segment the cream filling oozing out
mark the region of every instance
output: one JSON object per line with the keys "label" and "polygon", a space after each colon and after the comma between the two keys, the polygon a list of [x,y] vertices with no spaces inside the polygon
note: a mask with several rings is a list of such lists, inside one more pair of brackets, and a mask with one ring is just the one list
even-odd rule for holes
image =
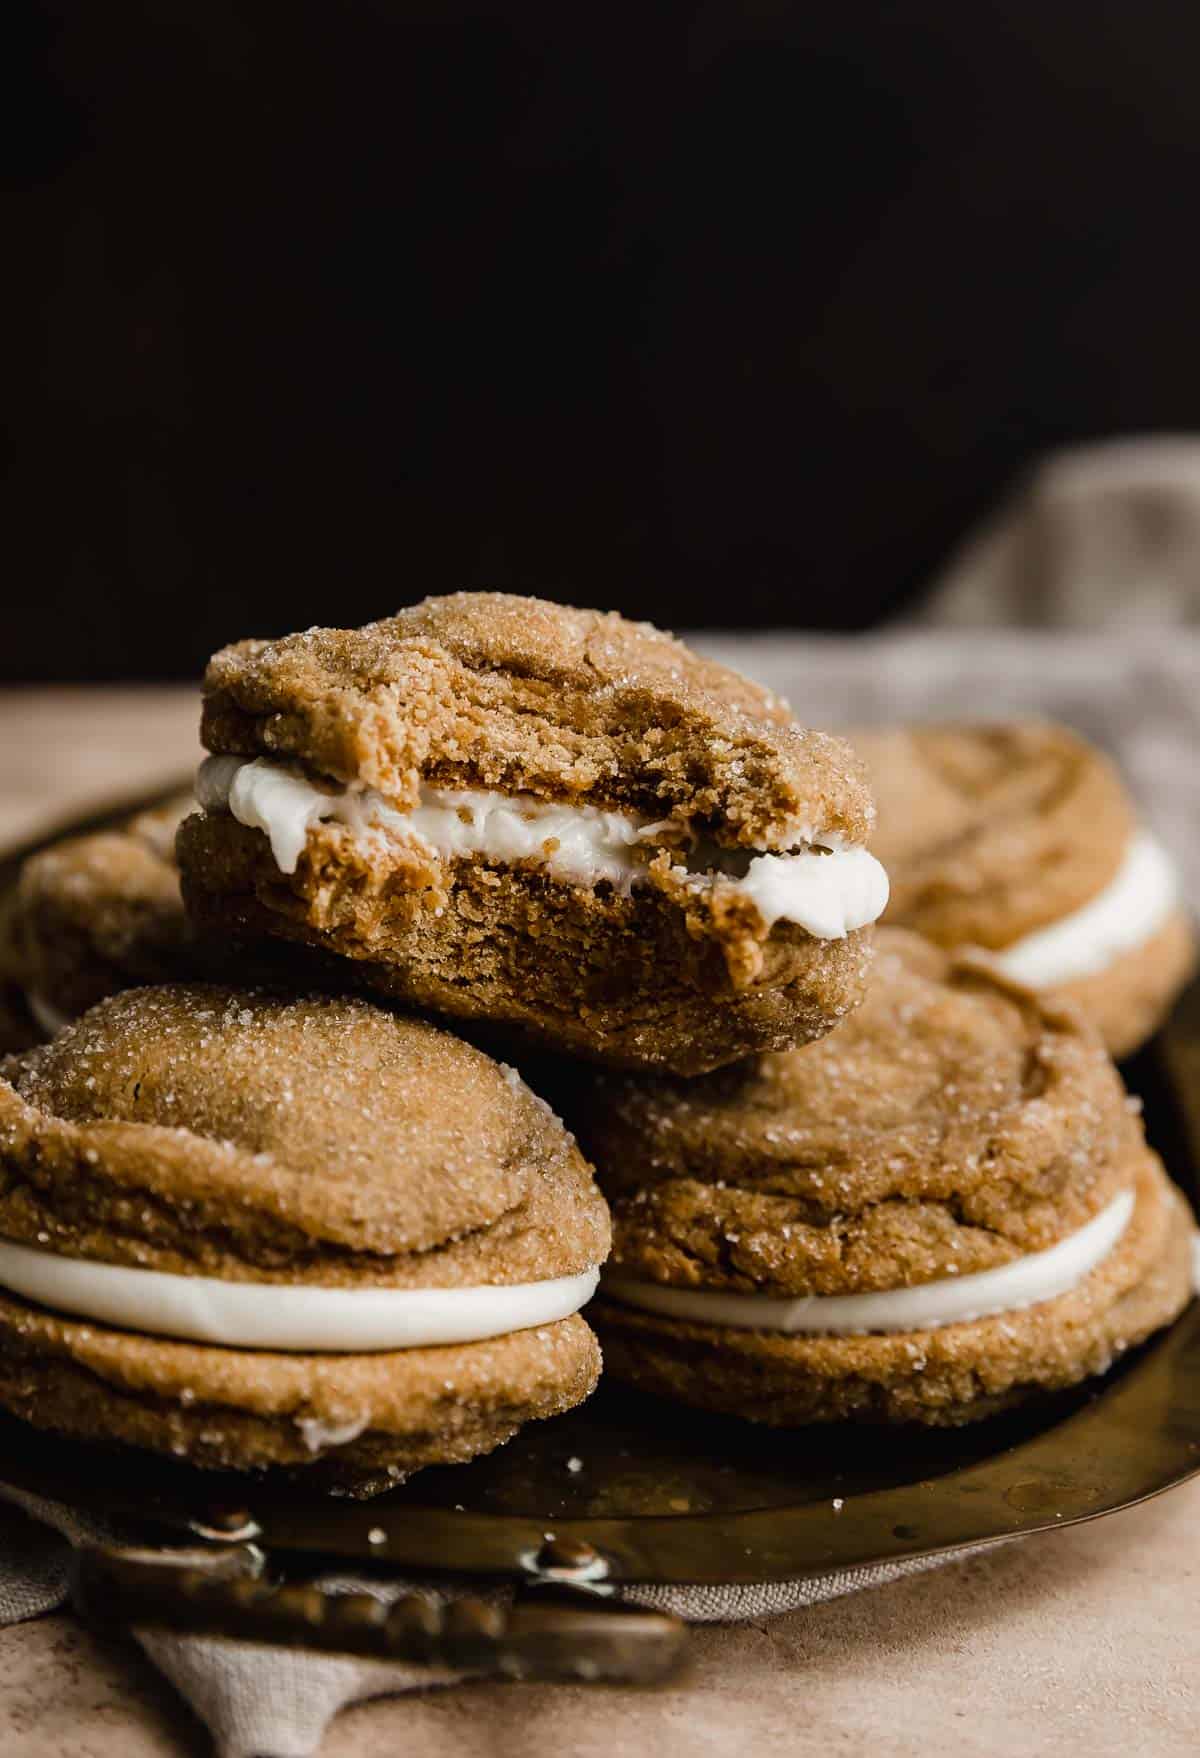
{"label": "cream filling oozing out", "polygon": [[[319,822],[336,820],[361,837],[382,832],[409,837],[442,858],[479,855],[504,864],[533,859],[561,881],[591,886],[606,880],[625,896],[646,877],[646,866],[637,853],[656,843],[667,826],[642,822],[624,813],[489,791],[423,788],[417,806],[401,812],[375,790],[352,786],[327,792],[281,766],[266,761],[217,756],[203,762],[197,780],[197,797],[207,810],[228,810],[238,822],[266,833],[279,871],[294,873],[310,830]],[[888,882],[882,865],[864,848],[806,828],[797,834],[798,850],[750,853],[740,873],[721,870],[729,851],[712,855],[713,867],[691,872],[696,886],[730,885],[754,902],[768,928],[781,919],[797,924],[816,938],[839,938],[876,920],[887,904]]]}
{"label": "cream filling oozing out", "polygon": [[1081,908],[991,955],[992,962],[1007,976],[1032,988],[1044,988],[1101,973],[1123,954],[1145,944],[1164,924],[1178,903],[1178,879],[1173,864],[1158,840],[1142,831],[1131,839],[1125,858],[1111,883]]}
{"label": "cream filling oozing out", "polygon": [[284,1351],[356,1353],[475,1342],[555,1322],[578,1311],[596,1291],[598,1269],[527,1284],[419,1289],[370,1288],[354,1289],[228,1281],[64,1257],[9,1240],[0,1240],[0,1286],[50,1309],[137,1333],[236,1348]]}
{"label": "cream filling oozing out", "polygon": [[898,1289],[846,1295],[783,1297],[680,1289],[605,1273],[602,1291],[620,1302],[672,1318],[725,1327],[797,1334],[849,1335],[929,1330],[1029,1307],[1071,1291],[1109,1254],[1127,1227],[1136,1203],[1133,1191],[1123,1192],[1082,1228],[1054,1246],[990,1270]]}

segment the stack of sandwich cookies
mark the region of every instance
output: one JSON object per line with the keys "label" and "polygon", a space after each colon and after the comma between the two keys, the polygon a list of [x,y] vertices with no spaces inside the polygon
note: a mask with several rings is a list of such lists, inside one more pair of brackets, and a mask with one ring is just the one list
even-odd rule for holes
{"label": "stack of sandwich cookies", "polygon": [[974,945],[991,950],[998,968],[1019,982],[1072,995],[1098,1024],[1113,1055],[1129,1055],[1153,1032],[1195,966],[1195,936],[1171,861],[1161,845],[1138,822],[1128,793],[1109,761],[1066,728],[1042,723],[894,728],[851,735],[871,774],[880,820],[871,845],[888,870],[892,889],[887,921],[912,928],[946,948]]}
{"label": "stack of sandwich cookies", "polygon": [[1015,988],[975,959],[957,959],[905,931],[882,929],[868,1001],[830,1037],[798,1052],[762,1057],[693,1082],[596,1075],[580,1088],[570,1112],[614,1209],[614,1251],[594,1313],[609,1371],[653,1392],[701,1407],[782,1425],[841,1419],[952,1425],[989,1415],[1038,1390],[1058,1388],[1102,1372],[1126,1349],[1173,1319],[1190,1298],[1192,1222],[1182,1198],[1168,1182],[1104,1049],[1076,1008]]}
{"label": "stack of sandwich cookies", "polygon": [[235,1470],[282,1465],[359,1494],[377,1490],[430,1463],[462,1461],[502,1443],[525,1421],[569,1409],[591,1393],[599,1371],[599,1349],[578,1311],[590,1297],[610,1242],[607,1210],[571,1137],[514,1073],[444,1032],[352,999],[285,999],[203,985],[131,990],[103,1002],[48,1044],[6,1062],[0,1089],[0,1405],[41,1427]]}
{"label": "stack of sandwich cookies", "polygon": [[275,642],[244,642],[215,656],[206,679],[202,737],[211,754],[197,784],[204,812],[185,821],[177,844],[188,908],[209,933],[233,940],[285,939],[337,963],[347,984],[461,1019],[501,1026],[539,1044],[617,1065],[694,1074],[764,1049],[780,1049],[821,1036],[860,1001],[869,956],[865,930],[887,902],[884,871],[864,846],[873,821],[870,797],[855,757],[841,741],[797,727],[776,697],[655,630],[606,615],[497,594],[466,594],[428,601],[361,630],[315,630]]}
{"label": "stack of sandwich cookies", "polygon": [[[609,1213],[573,1138],[513,1071],[447,1032],[390,1011],[414,1005],[541,1062],[614,1204],[616,1249],[594,1312],[614,1374],[667,1398],[772,1424],[849,1420],[960,1424],[1097,1373],[1180,1311],[1191,1289],[1191,1218],[1154,1157],[1100,1041],[1065,987],[1124,1052],[1148,1033],[1191,965],[1194,941],[1169,868],[1106,762],[1071,734],[1046,725],[888,731],[861,739],[883,810],[877,839],[866,773],[845,743],[798,727],[777,697],[643,624],[503,594],[435,598],[360,630],[322,629],[218,653],[206,677],[197,812],[173,808],[28,862],[3,934],[12,967],[53,1042],[0,1063],[0,1406],[51,1430],[225,1469],[294,1469],[329,1487],[370,1494],[428,1464],[467,1460],[590,1394],[600,1353],[582,1316],[610,1247]],[[889,900],[882,856],[894,875],[891,918],[868,986],[872,926]],[[244,963],[239,989],[198,981]]]}
{"label": "stack of sandwich cookies", "polygon": [[110,830],[65,839],[26,860],[5,911],[3,948],[5,975],[23,990],[29,1010],[43,1035],[49,1036],[105,995],[133,986],[198,975],[199,955],[194,932],[184,912],[173,849],[177,826],[196,803],[188,794],[141,813]]}

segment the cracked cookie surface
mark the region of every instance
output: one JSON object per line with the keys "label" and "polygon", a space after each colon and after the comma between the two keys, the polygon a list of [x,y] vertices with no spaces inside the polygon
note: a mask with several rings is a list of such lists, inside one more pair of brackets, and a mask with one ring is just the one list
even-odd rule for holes
{"label": "cracked cookie surface", "polygon": [[879,812],[872,845],[889,872],[892,890],[886,918],[895,925],[913,927],[942,946],[969,944],[998,949],[1080,907],[1114,878],[1137,820],[1126,790],[1110,760],[1067,728],[1043,721],[974,725],[937,725],[855,730],[849,735],[871,776]]}
{"label": "cracked cookie surface", "polygon": [[[647,888],[626,897],[556,883],[537,872],[503,871],[476,861],[454,863],[442,890],[396,882],[405,858],[396,848],[355,847],[336,827],[320,826],[291,878],[280,874],[262,835],[218,814],[189,819],[181,835],[189,910],[207,937],[259,946],[273,939],[296,949],[292,978],[302,985],[310,968],[316,979],[472,1022],[502,1026],[516,1039],[620,1066],[700,1073],[758,1049],[780,1049],[819,1037],[860,1004],[872,958],[869,931],[825,941],[782,923],[764,938],[753,925],[748,944],[730,922],[726,939],[704,931],[698,912]],[[730,967],[734,950],[754,974],[737,981]]]}
{"label": "cracked cookie surface", "polygon": [[[762,857],[834,863],[804,869],[823,883],[848,852],[861,862],[874,813],[859,764],[843,741],[798,727],[778,698],[645,624],[505,594],[462,594],[428,601],[361,630],[315,630],[273,642],[242,642],[215,656],[206,678],[202,738],[214,756],[232,761],[222,797],[182,827],[178,847],[188,909],[207,934],[252,942],[278,937],[342,963],[345,983],[466,1019],[499,1022],[523,1037],[619,1065],[696,1073],[758,1050],[805,1042],[824,1033],[861,999],[874,907],[814,932],[813,919],[775,915],[746,875]],[[445,853],[408,832],[405,821],[431,794],[445,811],[473,796],[528,812],[555,805],[582,814],[575,829],[616,813],[625,863],[564,872],[559,832],[529,857]],[[284,862],[257,809],[238,818],[229,794],[238,761],[267,765],[281,790],[306,784],[311,802],[294,863]]]}
{"label": "cracked cookie surface", "polygon": [[[100,1004],[49,1044],[5,1062],[0,1087],[0,1240],[66,1259],[238,1286],[357,1290],[502,1289],[581,1275],[603,1261],[609,1241],[608,1213],[580,1153],[553,1114],[511,1070],[429,1024],[395,1017],[363,1001],[184,986],[126,991]],[[466,1343],[331,1354],[211,1345],[121,1330],[4,1292],[0,1294],[0,1400],[24,1418],[88,1438],[181,1453],[201,1464],[236,1468],[321,1463],[320,1475],[349,1484],[496,1446],[526,1420],[572,1406],[592,1389],[600,1362],[594,1339],[578,1315]]]}
{"label": "cracked cookie surface", "polygon": [[853,755],[839,738],[799,727],[777,696],[656,629],[618,616],[499,593],[462,593],[425,601],[359,630],[316,629],[270,642],[242,641],[215,655],[206,674],[201,735],[209,751],[292,759],[317,775],[374,786],[397,804],[414,803],[422,781],[633,808],[652,817],[710,821],[717,839],[731,846],[766,846],[801,821],[862,841],[871,825],[870,797]]}
{"label": "cracked cookie surface", "polygon": [[[915,929],[948,949],[973,944],[1010,958],[1021,943],[1092,908],[1121,877],[1140,832],[1133,802],[1111,760],[1068,728],[1045,721],[992,724],[907,726],[856,730],[850,735],[871,776],[879,813],[872,847],[889,872],[891,893],[885,920]],[[1196,938],[1189,916],[1178,900],[1168,899],[1151,910],[1133,944],[1117,922],[1117,942],[1107,954],[1098,945],[1096,968],[1077,971],[1078,945],[1060,974],[1051,969],[1062,951],[1045,953],[1048,976],[1036,980],[1078,1001],[1098,1024],[1113,1055],[1129,1055],[1151,1034],[1196,966]],[[1146,903],[1133,889],[1115,912],[1128,918]],[[1084,937],[1113,931],[1094,920],[1078,927]]]}
{"label": "cracked cookie surface", "polygon": [[[1104,1047],[1074,1007],[1006,984],[978,958],[957,958],[904,930],[884,928],[868,1000],[833,1035],[801,1051],[758,1058],[692,1082],[563,1072],[560,1104],[593,1160],[614,1212],[613,1276],[667,1290],[777,1299],[877,1295],[1005,1269],[1071,1240],[1129,1191],[1137,1192],[1136,1224],[1065,1302],[904,1335],[938,1339],[930,1356],[964,1365],[977,1351],[978,1385],[998,1397],[1002,1365],[983,1356],[1011,1324],[1023,1345],[1005,1350],[1011,1386],[1062,1383],[1070,1348],[1051,1335],[1055,1311],[1090,1314],[1087,1325],[1071,1318],[1078,1378],[1094,1371],[1101,1350],[1136,1340],[1133,1315],[1170,1318],[1187,1297],[1182,1255],[1168,1241],[1167,1219],[1182,1203],[1166,1184]],[[861,1393],[862,1409],[947,1422],[986,1412],[973,1391],[958,1399],[913,1361],[897,1336],[794,1336],[663,1317],[605,1298],[596,1310],[605,1333],[618,1339],[609,1363],[626,1378],[721,1408],[739,1409],[735,1364],[762,1357],[775,1421],[847,1414]],[[1042,1322],[1047,1328],[1044,1376],[1033,1356]],[[848,1390],[871,1362],[876,1391]],[[762,1414],[756,1394],[747,1393],[746,1414]],[[898,1379],[890,1390],[880,1378],[885,1362]],[[744,1368],[748,1389],[760,1369]]]}
{"label": "cracked cookie surface", "polygon": [[1060,1390],[1107,1371],[1122,1355],[1178,1316],[1191,1297],[1193,1215],[1149,1152],[1137,1170],[1137,1203],[1132,1220],[1113,1252],[1077,1288],[1032,1307],[921,1331],[847,1336],[789,1335],[678,1321],[600,1298],[590,1311],[605,1351],[606,1371],[657,1395],[774,1426],[797,1426],[817,1422],[911,1423],[947,1428],[987,1418],[1037,1395]]}

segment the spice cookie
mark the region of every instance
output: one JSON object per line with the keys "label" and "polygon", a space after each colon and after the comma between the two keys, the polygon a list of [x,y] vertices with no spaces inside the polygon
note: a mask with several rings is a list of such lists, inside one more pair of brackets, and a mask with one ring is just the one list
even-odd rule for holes
{"label": "spice cookie", "polygon": [[759,1058],[693,1082],[592,1076],[574,1098],[575,1121],[613,1206],[614,1253],[593,1315],[613,1374],[685,1403],[782,1425],[839,1419],[954,1425],[991,1414],[1039,1389],[1059,1388],[1106,1370],[1121,1352],[1176,1316],[1190,1296],[1192,1222],[1183,1199],[1167,1180],[1105,1050],[1075,1007],[1015,988],[973,958],[956,958],[902,930],[881,929],[869,998],[833,1035],[806,1050]]}
{"label": "spice cookie", "polygon": [[1078,1000],[1099,1026],[1113,1055],[1128,1055],[1152,1033],[1195,966],[1195,937],[1169,856],[1139,824],[1129,795],[1109,761],[1068,729],[1045,722],[995,725],[918,727],[856,732],[852,736],[871,773],[880,816],[872,847],[888,870],[892,888],[887,921],[910,927],[947,948],[971,943],[991,950],[1005,974],[1039,989],[1054,988]]}
{"label": "spice cookie", "polygon": [[599,1372],[599,1349],[578,1311],[590,1296],[610,1241],[607,1211],[572,1137],[514,1073],[441,1030],[352,999],[296,999],[199,985],[131,990],[104,1001],[46,1045],[5,1062],[0,1087],[0,1404],[31,1423],[90,1440],[126,1444],[217,1468],[303,1467],[322,1481],[366,1494],[431,1463],[460,1462],[503,1443],[526,1421],[569,1409],[591,1393]]}
{"label": "spice cookie", "polygon": [[27,859],[6,907],[3,935],[5,971],[24,991],[29,1010],[42,1032],[49,1036],[103,996],[128,987],[198,974],[199,961],[195,937],[183,909],[173,843],[179,823],[196,805],[189,794],[139,814],[114,829],[66,839]]}
{"label": "spice cookie", "polygon": [[204,812],[184,822],[177,844],[188,908],[207,930],[233,937],[281,936],[338,956],[351,983],[443,1013],[513,1028],[527,1038],[618,1065],[700,1072],[760,1049],[786,1047],[822,1035],[860,1000],[869,949],[862,933],[886,902],[886,876],[865,847],[873,809],[857,760],[841,741],[799,728],[776,697],[647,625],[522,597],[467,593],[427,601],[360,630],[314,630],[274,642],[243,642],[216,655],[207,672],[202,737],[211,752],[197,783]]}

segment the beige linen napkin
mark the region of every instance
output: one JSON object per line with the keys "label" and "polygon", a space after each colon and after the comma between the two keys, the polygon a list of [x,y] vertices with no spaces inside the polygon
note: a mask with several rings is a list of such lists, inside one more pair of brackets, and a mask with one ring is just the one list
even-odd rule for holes
{"label": "beige linen napkin", "polygon": [[[441,1670],[146,1629],[133,1631],[144,1650],[193,1707],[212,1733],[218,1758],[308,1758],[317,1753],[329,1722],[341,1708],[376,1696],[455,1683],[462,1676]],[[95,1521],[66,1506],[0,1483],[0,1557],[0,1627],[59,1608],[68,1598],[71,1545],[122,1535],[118,1528]],[[978,1545],[936,1558],[838,1571],[816,1579],[748,1587],[635,1586],[617,1592],[616,1598],[675,1614],[690,1622],[742,1621],[789,1612],[915,1574],[976,1553]],[[332,1574],[321,1579],[326,1591],[370,1593],[388,1602],[412,1591],[444,1598],[445,1589],[409,1579],[379,1580]],[[482,1589],[486,1596],[505,1601],[512,1589],[502,1586]],[[461,1591],[480,1593],[480,1583],[468,1583]]]}
{"label": "beige linen napkin", "polygon": [[942,626],[1147,627],[1200,622],[1200,437],[1161,434],[1111,440],[1059,452],[1039,462],[995,515],[961,545],[927,593],[914,620]]}

